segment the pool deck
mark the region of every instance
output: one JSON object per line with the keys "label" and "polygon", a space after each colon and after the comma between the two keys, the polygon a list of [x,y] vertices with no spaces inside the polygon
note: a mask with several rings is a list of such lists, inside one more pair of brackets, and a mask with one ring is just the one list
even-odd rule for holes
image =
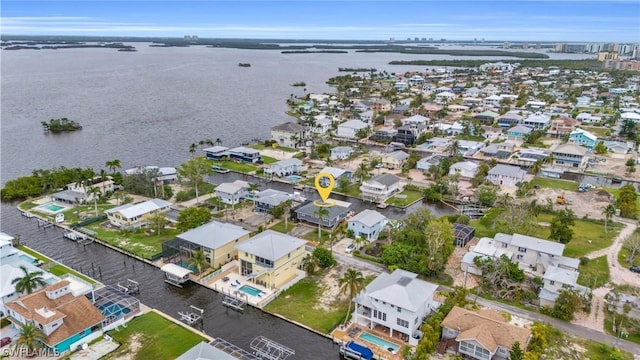
{"label": "pool deck", "polygon": [[[346,343],[352,340],[371,349],[378,359],[397,360],[402,360],[403,347],[409,345],[396,338],[392,338],[387,335],[389,334],[373,329],[369,329],[361,325],[353,323],[349,323],[347,326],[339,325],[331,334],[331,335],[335,343]],[[382,347],[378,346],[359,338],[360,334],[365,332],[385,340],[400,347],[399,348],[395,355]]]}
{"label": "pool deck", "polygon": [[[232,269],[229,270],[215,277],[210,281],[204,285],[213,289],[218,292],[232,296],[243,300],[252,305],[260,308],[266,304],[268,299],[270,299],[275,295],[273,290],[268,289],[253,282],[243,279],[245,278]],[[243,285],[247,285],[262,291],[262,295],[258,296],[254,296],[239,290]],[[238,283],[238,285],[233,285]]]}

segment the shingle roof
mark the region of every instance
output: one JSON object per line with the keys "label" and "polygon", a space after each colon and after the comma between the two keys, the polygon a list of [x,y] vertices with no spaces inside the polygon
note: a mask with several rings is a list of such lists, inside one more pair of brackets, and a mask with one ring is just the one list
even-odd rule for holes
{"label": "shingle roof", "polygon": [[574,144],[570,143],[566,143],[558,146],[552,151],[553,153],[566,154],[580,155],[584,156],[588,151],[588,149],[584,147]]}
{"label": "shingle roof", "polygon": [[273,261],[275,261],[281,258],[287,254],[306,244],[306,241],[289,235],[280,233],[271,230],[267,230],[235,246],[238,251],[242,251]]}
{"label": "shingle roof", "polygon": [[177,237],[198,245],[213,249],[215,249],[226,244],[251,233],[238,225],[220,222],[214,220],[208,223],[180,234]]}
{"label": "shingle roof", "polygon": [[515,342],[519,342],[523,347],[527,344],[531,334],[530,330],[507,323],[505,319],[496,311],[486,309],[474,312],[455,306],[452,309],[442,322],[443,326],[460,332],[455,340],[476,340],[486,348],[492,352],[496,351],[498,345],[509,350]]}

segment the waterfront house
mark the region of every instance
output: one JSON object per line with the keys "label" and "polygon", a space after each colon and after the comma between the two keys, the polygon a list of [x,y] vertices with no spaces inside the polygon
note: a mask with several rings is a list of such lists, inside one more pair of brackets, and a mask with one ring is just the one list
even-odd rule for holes
{"label": "waterfront house", "polygon": [[501,143],[492,143],[488,146],[481,149],[480,148],[480,152],[486,157],[492,157],[500,159],[505,159],[509,157],[513,152],[515,144],[511,142],[503,142]]}
{"label": "waterfront house", "polygon": [[389,169],[400,169],[404,166],[406,162],[409,157],[409,154],[401,150],[397,150],[390,153],[387,153],[382,156],[381,162],[383,166]]}
{"label": "waterfront house", "polygon": [[391,174],[380,174],[369,179],[363,182],[359,188],[364,200],[377,201],[381,202],[395,193],[401,191],[400,180],[401,180],[398,176]]}
{"label": "waterfront house", "polygon": [[300,206],[293,208],[292,213],[294,220],[299,221],[303,221],[317,226],[321,222],[323,228],[333,230],[350,214],[350,203],[334,200],[328,200],[331,202],[335,202],[336,204],[329,207],[325,207],[330,213],[320,219],[318,212],[319,207],[315,205],[312,201],[302,204]]}
{"label": "waterfront house", "polygon": [[294,122],[287,122],[282,124],[277,125],[271,128],[271,140],[275,141],[279,146],[294,148],[296,148],[298,144],[302,142],[309,137],[305,127],[301,125]]}
{"label": "waterfront house", "polygon": [[517,164],[526,166],[530,167],[534,163],[540,160],[541,161],[545,160],[548,156],[548,152],[545,150],[534,148],[522,148],[519,152],[519,154],[516,160]]}
{"label": "waterfront house", "polygon": [[357,134],[362,130],[369,128],[369,125],[360,120],[350,120],[338,125],[336,134],[338,137],[345,138],[353,139],[357,138]]}
{"label": "waterfront house", "polygon": [[70,205],[81,204],[85,202],[86,197],[86,193],[73,191],[69,190],[63,190],[58,192],[57,192],[50,195],[52,201]]}
{"label": "waterfront house", "polygon": [[229,158],[229,154],[228,152],[229,148],[222,146],[215,146],[211,147],[205,148],[203,150],[205,153],[206,158],[217,161],[223,160]]}
{"label": "waterfront house", "polygon": [[518,342],[523,352],[527,349],[531,336],[531,330],[511,324],[498,312],[490,309],[481,309],[477,311],[470,311],[455,305],[442,322],[442,337],[441,344],[438,348],[441,353],[451,349],[466,358],[482,360],[495,359],[507,359],[510,355],[510,351],[514,343]]}
{"label": "waterfront house", "polygon": [[436,309],[438,305],[434,302],[433,297],[438,285],[418,279],[416,274],[398,268],[390,274],[382,272],[354,298],[355,308],[353,315],[353,322],[370,330],[382,325],[390,337],[398,337],[406,341],[411,345],[417,345],[419,340],[418,331],[423,322],[430,313]]}
{"label": "waterfront house", "polygon": [[485,143],[476,141],[468,140],[456,140],[458,144],[458,153],[459,153],[466,156],[472,156],[477,152],[484,147]]}
{"label": "waterfront house", "polygon": [[565,167],[579,168],[583,168],[587,162],[588,156],[588,149],[584,147],[574,144],[569,143],[565,144],[562,144],[553,149],[552,152],[554,159],[554,165]]}
{"label": "waterfront house", "polygon": [[527,171],[522,170],[520,167],[516,166],[502,164],[498,164],[490,169],[487,176],[487,181],[500,186],[504,185],[511,186],[515,186],[519,182],[523,182]]}
{"label": "waterfront house", "polygon": [[261,157],[259,151],[254,149],[248,148],[243,146],[230,149],[222,146],[216,146],[203,149],[207,158],[217,161],[224,160],[232,160],[240,162],[255,163],[261,164],[263,162]]}
{"label": "waterfront house", "polygon": [[521,123],[523,121],[523,117],[517,113],[512,112],[508,112],[497,119],[497,124],[502,128],[509,128]]}
{"label": "waterfront house", "polygon": [[350,146],[338,146],[331,149],[330,159],[333,160],[344,160],[348,158],[354,151],[354,149]]}
{"label": "waterfront house", "polygon": [[633,143],[622,140],[604,140],[603,143],[607,150],[609,152],[617,154],[626,154],[630,152],[633,148]]}
{"label": "waterfront house", "polygon": [[245,279],[270,289],[278,289],[297,278],[304,277],[304,271],[298,270],[304,256],[306,241],[295,237],[270,230],[266,230],[235,246],[238,253],[238,272]]}
{"label": "waterfront house", "polygon": [[7,303],[8,317],[15,327],[20,328],[25,324],[32,323],[41,330],[45,337],[44,344],[48,349],[54,349],[60,353],[76,349],[71,345],[90,341],[102,335],[102,324],[105,318],[102,314],[83,293],[73,293],[70,280],[62,280],[11,302]]}
{"label": "waterfront house", "polygon": [[[81,182],[71,183],[66,185],[66,190],[71,192],[83,194],[84,201],[93,201],[95,196],[99,197],[104,195],[107,193],[112,193],[120,187],[114,183],[111,176],[107,176],[104,180],[102,177],[96,177],[86,182]],[[91,191],[91,189],[96,189],[100,190],[98,195],[94,195]]]}
{"label": "waterfront house", "polygon": [[463,161],[454,164],[450,166],[449,171],[449,176],[459,174],[461,178],[466,179],[470,179],[474,177],[478,169],[479,164],[471,161]]}
{"label": "waterfront house", "polygon": [[405,81],[398,81],[394,83],[394,88],[397,92],[401,92],[405,91],[409,88],[409,84]]}
{"label": "waterfront house", "polygon": [[328,133],[331,129],[332,128],[333,120],[325,117],[324,115],[319,115],[315,117],[315,126],[311,130],[313,133],[322,134]]}
{"label": "waterfront house", "polygon": [[222,183],[218,185],[215,189],[216,195],[220,202],[231,205],[239,204],[247,196],[250,183],[240,180],[235,180],[234,182],[228,183]]}
{"label": "waterfront house", "polygon": [[130,175],[141,174],[145,172],[156,172],[157,174],[156,180],[161,181],[164,183],[173,183],[178,179],[177,169],[173,167],[144,166],[140,166],[138,167],[125,170],[125,175]]}
{"label": "waterfront house", "polygon": [[524,140],[524,137],[530,134],[533,130],[533,128],[525,125],[519,124],[507,130],[507,138],[510,140],[520,140],[520,141]]}
{"label": "waterfront house", "polygon": [[268,212],[271,208],[275,207],[283,203],[288,200],[292,199],[291,195],[283,191],[272,189],[267,189],[262,191],[261,191],[254,195],[253,200],[255,203],[254,211],[260,213],[264,213]]}
{"label": "waterfront house", "polygon": [[579,128],[572,131],[569,136],[569,142],[575,144],[583,146],[590,150],[594,149],[597,143],[597,136],[585,130]]}
{"label": "waterfront house", "polygon": [[284,159],[273,163],[268,166],[264,170],[265,174],[274,175],[280,177],[282,177],[300,173],[302,168],[303,164],[302,160],[295,158],[288,159]]}
{"label": "waterfront house", "polygon": [[239,226],[214,220],[198,227],[177,235],[177,238],[188,244],[181,245],[179,251],[184,251],[188,248],[185,258],[188,260],[193,252],[200,249],[204,250],[208,265],[215,269],[237,258],[237,250],[234,246],[250,238],[251,232]]}
{"label": "waterfront house", "polygon": [[558,169],[551,167],[543,167],[541,171],[540,175],[544,177],[554,178],[559,179],[561,178],[564,172],[562,169]]}
{"label": "waterfront house", "polygon": [[167,212],[171,209],[172,203],[164,200],[155,198],[139,203],[122,205],[105,211],[105,213],[111,225],[118,227],[122,229],[133,230],[147,226],[147,221],[149,217],[158,212]]}
{"label": "waterfront house", "polygon": [[335,185],[339,184],[340,180],[344,178],[351,182],[353,173],[351,170],[342,168],[332,167],[327,166],[322,169],[319,173],[327,173],[331,174],[335,181]]}
{"label": "waterfront house", "polygon": [[354,231],[354,236],[363,238],[370,242],[377,240],[380,233],[384,228],[388,221],[386,217],[375,210],[365,209],[348,220],[348,229]]}
{"label": "waterfront house", "polygon": [[412,146],[420,136],[426,132],[427,128],[425,125],[417,124],[407,125],[401,126],[397,128],[397,132],[394,138],[394,142],[402,143],[408,146]]}
{"label": "waterfront house", "polygon": [[524,119],[523,118],[522,124],[532,127],[535,130],[542,130],[546,129],[549,125],[550,121],[550,116],[545,114],[537,113],[531,115]]}
{"label": "waterfront house", "polygon": [[426,173],[433,166],[437,166],[439,165],[441,160],[445,158],[445,156],[441,154],[432,154],[430,155],[425,157],[419,160],[416,165],[416,169],[420,170]]}

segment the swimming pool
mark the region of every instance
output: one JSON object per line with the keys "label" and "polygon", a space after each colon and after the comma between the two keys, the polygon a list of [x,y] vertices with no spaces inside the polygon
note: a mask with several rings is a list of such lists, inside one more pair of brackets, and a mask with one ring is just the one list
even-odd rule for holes
{"label": "swimming pool", "polygon": [[369,333],[363,332],[359,335],[359,338],[365,341],[381,347],[384,348],[393,353],[397,352],[399,348],[399,346],[395,344],[373,335]]}
{"label": "swimming pool", "polygon": [[45,210],[51,212],[57,212],[66,208],[67,207],[59,205],[52,203],[46,203],[48,204],[41,205],[36,208],[39,209]]}
{"label": "swimming pool", "polygon": [[291,175],[286,177],[286,179],[289,181],[296,182],[301,180],[302,178],[301,176],[295,175]]}
{"label": "swimming pool", "polygon": [[31,264],[35,264],[39,261],[31,256],[25,255],[24,254],[19,256],[19,259]]}
{"label": "swimming pool", "polygon": [[262,291],[258,289],[248,285],[244,285],[238,289],[248,294],[253,296],[257,296],[262,293]]}

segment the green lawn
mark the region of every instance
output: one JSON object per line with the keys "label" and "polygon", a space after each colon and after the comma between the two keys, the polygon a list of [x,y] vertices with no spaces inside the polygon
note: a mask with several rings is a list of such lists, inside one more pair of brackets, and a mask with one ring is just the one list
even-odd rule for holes
{"label": "green lawn", "polygon": [[248,163],[244,163],[227,160],[220,161],[215,161],[211,163],[216,166],[217,166],[234,171],[244,173],[249,173],[255,171],[257,168],[257,166]]}
{"label": "green lawn", "polygon": [[[355,184],[351,184],[345,189],[343,189],[347,191],[344,191],[339,188],[338,184],[335,185],[332,192],[341,194],[353,197],[360,198],[361,194],[361,192],[359,188],[360,187],[360,183],[353,183]],[[315,186],[315,179],[312,179],[314,182],[313,186]]]}
{"label": "green lawn", "polygon": [[317,308],[318,300],[322,295],[323,289],[319,286],[319,278],[309,277],[303,279],[280,295],[274,300],[265,306],[264,310],[281,315],[289,319],[303,324],[313,329],[326,334],[330,333],[337,325],[344,321],[348,305],[346,300],[334,302],[332,310],[326,310],[321,308]]}
{"label": "green lawn", "polygon": [[[322,237],[318,238],[318,234],[317,225],[314,230],[306,234],[303,238],[320,244],[325,244],[323,243],[329,244],[329,235],[333,233],[327,231],[323,228],[321,231],[321,236]],[[336,241],[334,236],[332,236],[333,241]]]}
{"label": "green lawn", "polygon": [[172,239],[180,233],[177,229],[164,229],[158,234],[149,235],[144,231],[124,233],[119,230],[108,230],[97,223],[87,226],[87,228],[97,233],[97,238],[111,245],[121,248],[143,258],[150,259],[152,256],[162,252],[162,242]]}
{"label": "green lawn", "polygon": [[58,264],[48,269],[47,271],[54,275],[59,276],[61,276],[65,274],[71,274],[84,280],[92,284],[96,284],[98,282],[80,273],[61,264]]}
{"label": "green lawn", "polygon": [[291,153],[295,153],[300,151],[300,150],[287,147],[268,147],[263,144],[254,144],[249,147],[258,150],[270,149],[271,150],[278,150]]}
{"label": "green lawn", "polygon": [[604,127],[585,126],[581,126],[581,128],[592,133],[598,137],[603,138],[609,137],[609,132],[610,134],[611,129]]}
{"label": "green lawn", "polygon": [[640,253],[637,253],[632,264],[628,263],[627,259],[630,254],[630,253],[627,249],[623,248],[622,248],[618,254],[618,260],[620,264],[627,268],[628,268],[633,265],[637,265],[640,266]]}
{"label": "green lawn", "polygon": [[536,176],[531,182],[532,185],[537,185],[543,188],[548,188],[569,191],[577,191],[578,187],[578,183],[574,181],[565,180],[542,177],[538,177]]}
{"label": "green lawn", "polygon": [[[397,194],[390,198],[385,201],[386,203],[394,206],[403,207],[413,203],[418,200],[423,198],[422,192],[409,190],[405,190]],[[406,196],[406,198],[402,200],[401,196]],[[399,194],[401,197],[398,197]]]}
{"label": "green lawn", "polygon": [[578,270],[580,274],[578,278],[577,283],[581,285],[593,288],[597,288],[605,285],[610,280],[609,265],[606,256],[602,256],[597,258],[589,260],[587,264],[583,265],[580,265]]}
{"label": "green lawn", "polygon": [[117,350],[107,355],[106,359],[112,359],[127,358],[137,360],[171,360],[176,358],[197,344],[206,339],[195,333],[190,331],[185,328],[170,321],[155,313],[151,312],[134,319],[128,323],[126,328],[120,328],[120,330],[114,330],[107,332],[110,337],[122,345]]}
{"label": "green lawn", "polygon": [[[604,190],[605,190],[614,196],[615,199],[617,199],[619,195],[619,189],[615,188],[604,188]],[[637,197],[636,198],[636,208],[639,208],[640,210],[640,193],[636,193]]]}
{"label": "green lawn", "polygon": [[52,262],[53,260],[23,245],[16,247],[20,250],[46,263]]}
{"label": "green lawn", "polygon": [[[285,227],[285,223],[284,220],[282,220],[269,228],[269,229],[282,233],[287,233],[293,229],[294,227],[295,229],[295,223],[291,222],[293,221],[288,221],[287,225],[289,226]],[[317,236],[317,232],[316,230],[316,234]]]}
{"label": "green lawn", "polygon": [[276,162],[280,160],[268,156],[262,155],[261,156],[262,158],[264,163],[267,164],[271,164]]}

